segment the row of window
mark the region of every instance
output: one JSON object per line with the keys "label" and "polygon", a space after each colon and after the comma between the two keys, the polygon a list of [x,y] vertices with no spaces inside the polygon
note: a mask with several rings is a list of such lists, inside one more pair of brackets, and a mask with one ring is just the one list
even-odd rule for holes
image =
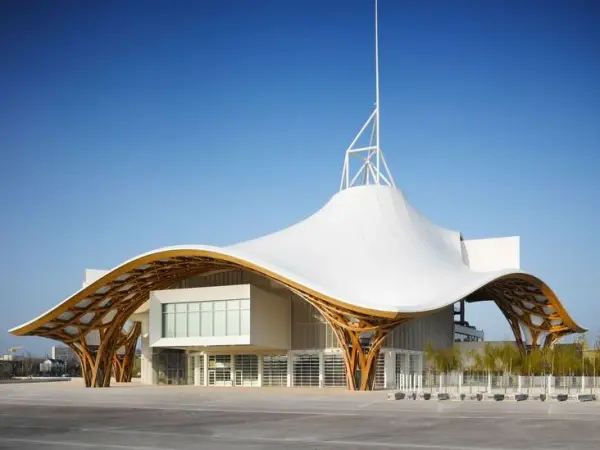
{"label": "row of window", "polygon": [[234,300],[225,300],[184,303],[167,303],[162,305],[162,336],[168,338],[179,337],[206,337],[239,336],[250,335],[250,299],[236,299]]}

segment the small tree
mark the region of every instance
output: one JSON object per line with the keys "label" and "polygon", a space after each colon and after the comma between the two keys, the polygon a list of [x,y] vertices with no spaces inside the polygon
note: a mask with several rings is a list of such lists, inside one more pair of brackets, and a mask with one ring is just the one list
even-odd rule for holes
{"label": "small tree", "polygon": [[515,345],[510,342],[505,342],[502,346],[495,349],[496,355],[497,365],[499,365],[503,373],[503,382],[506,394],[508,385],[508,381],[515,365],[518,364],[518,360],[520,356],[519,352]]}
{"label": "small tree", "polygon": [[483,355],[476,349],[471,349],[468,354],[471,360],[471,365],[470,363],[471,370],[470,389],[470,393],[472,393],[472,377],[473,371],[479,374],[483,373],[485,370],[485,365],[483,359]]}
{"label": "small tree", "polygon": [[492,386],[491,379],[491,373],[497,371],[498,359],[498,352],[496,348],[489,343],[485,343],[484,347],[483,356],[483,363],[484,369],[487,373],[487,380],[488,391],[491,391]]}
{"label": "small tree", "polygon": [[[430,371],[432,365],[438,374],[447,374],[458,371],[462,368],[462,356],[460,350],[456,346],[441,350],[436,350],[429,342],[425,349],[425,358],[430,362],[429,367]],[[432,383],[429,384],[432,390]]]}
{"label": "small tree", "polygon": [[424,356],[428,363],[428,379],[430,390],[431,392],[433,388],[433,384],[431,380],[432,365],[437,371],[438,352],[429,341],[425,348],[424,352]]}

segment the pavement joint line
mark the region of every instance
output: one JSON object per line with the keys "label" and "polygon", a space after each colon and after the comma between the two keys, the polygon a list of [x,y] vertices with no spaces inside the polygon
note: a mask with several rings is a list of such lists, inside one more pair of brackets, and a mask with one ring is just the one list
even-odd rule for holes
{"label": "pavement joint line", "polygon": [[14,442],[26,444],[41,444],[47,447],[49,445],[53,445],[69,447],[88,448],[114,449],[129,450],[179,450],[174,448],[143,446],[98,443],[96,444],[87,442],[75,441],[55,441],[46,439],[42,440],[18,438],[0,438],[0,442]]}
{"label": "pavement joint line", "polygon": [[[81,407],[92,406],[98,408],[125,409],[140,409],[163,410],[182,410],[175,407],[188,406],[191,408],[182,409],[187,411],[226,413],[248,413],[271,414],[275,415],[279,414],[305,416],[349,416],[354,417],[361,416],[363,414],[333,411],[329,412],[325,411],[295,411],[285,410],[261,409],[209,408],[198,408],[196,404],[173,404],[166,408],[164,404],[158,405],[125,405],[120,407],[105,403],[90,405],[81,404],[75,405]],[[63,405],[59,404],[49,405],[41,405],[38,403],[26,403],[22,402],[16,403],[4,403],[0,402],[0,404],[9,404],[15,406],[23,405],[32,406],[66,406],[70,407],[74,405]]]}
{"label": "pavement joint line", "polygon": [[[345,447],[358,444],[352,440],[327,439],[321,440],[317,439],[299,438],[272,438],[250,437],[246,436],[238,438],[230,436],[224,436],[216,435],[208,436],[204,435],[205,440],[212,440],[228,442],[254,442],[291,443],[315,445],[329,445]],[[97,444],[79,441],[60,441],[17,438],[0,438],[0,442],[15,442],[36,444],[68,446],[73,447],[114,449],[133,450],[178,450],[173,448],[116,444],[99,443]],[[407,448],[428,450],[516,450],[514,447],[510,449],[503,447],[458,446],[431,444],[426,444],[391,442],[371,442],[361,442],[363,448],[373,447],[377,448],[381,447],[386,448]],[[544,450],[542,447],[536,450]]]}
{"label": "pavement joint line", "polygon": [[[230,412],[274,414],[340,416],[360,416],[369,410],[362,409],[363,413],[353,413],[336,411],[310,410],[286,410],[270,409],[266,405],[264,409],[230,408],[217,408],[213,407],[203,408],[203,403],[163,403],[159,405],[145,404],[116,404],[108,402],[99,402],[92,404],[86,404],[81,401],[72,401],[67,404],[55,403],[43,404],[38,401],[26,402],[11,402],[10,399],[4,399],[9,401],[0,401],[0,404],[17,406],[21,405],[36,406],[97,407],[101,408],[130,409],[156,409],[167,410],[180,409],[185,406],[187,411],[216,412]],[[387,407],[384,409],[372,411],[384,415],[395,412],[406,412],[417,415],[454,411],[469,414],[480,416],[476,406],[471,410],[458,405],[444,405],[432,404],[428,407],[402,408]],[[518,411],[519,406],[513,405],[500,411],[520,416],[545,415],[559,414],[562,416],[600,416],[600,409],[593,411],[572,411],[557,408],[565,408],[566,404],[548,404],[546,410],[524,411]],[[213,402],[213,406],[219,406]]]}
{"label": "pavement joint line", "polygon": [[[302,438],[272,438],[250,437],[242,437],[238,438],[227,436],[214,435],[209,438],[228,441],[249,441],[287,443],[332,445],[345,447],[358,444],[355,440],[325,439],[321,440]],[[359,443],[363,448],[370,447],[426,449],[435,450],[516,450],[514,447],[510,449],[503,447],[458,446],[431,444],[424,444],[397,442],[377,442],[370,441]],[[537,450],[546,450],[542,448],[537,448]]]}

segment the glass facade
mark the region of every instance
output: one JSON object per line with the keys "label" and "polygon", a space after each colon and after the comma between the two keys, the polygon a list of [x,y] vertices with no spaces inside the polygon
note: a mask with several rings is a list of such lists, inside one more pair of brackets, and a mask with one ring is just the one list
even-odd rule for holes
{"label": "glass facade", "polygon": [[263,357],[263,362],[262,385],[265,386],[287,386],[288,360],[287,355],[269,355]]}
{"label": "glass facade", "polygon": [[293,386],[298,387],[319,387],[320,358],[318,353],[308,353],[306,354],[293,354],[292,359],[293,381]]}
{"label": "glass facade", "polygon": [[210,355],[208,358],[208,386],[232,386],[231,369],[231,355]]}
{"label": "glass facade", "polygon": [[[330,326],[317,309],[303,299],[288,291],[274,288],[271,280],[239,269],[190,278],[179,284],[177,288],[185,288],[250,284],[290,303],[289,342],[272,348],[235,347],[228,349],[226,345],[212,347],[220,340],[190,341],[182,345],[168,344],[189,349],[189,357],[173,353],[154,356],[160,383],[177,384],[183,383],[213,386],[281,386],[346,387],[345,365],[338,341]],[[423,371],[422,346],[430,340],[441,347],[448,338],[452,342],[452,327],[453,311],[450,307],[429,316],[413,320],[397,327],[387,336],[377,362],[372,386],[376,389],[397,386],[414,386]],[[250,298],[195,302],[167,303],[158,306],[162,321],[162,338],[250,336]],[[276,355],[261,354],[270,351],[285,353]],[[223,339],[224,342],[238,342],[233,339]],[[387,360],[384,351],[392,353]],[[236,354],[245,351],[257,354]],[[384,370],[386,363],[392,366]],[[217,355],[212,352],[229,353]]]}
{"label": "glass facade", "polygon": [[376,365],[376,370],[373,389],[377,390],[384,389],[385,385],[385,356],[383,353],[379,353]]}
{"label": "glass facade", "polygon": [[258,355],[243,354],[241,355],[235,355],[234,361],[235,371],[235,386],[260,386],[258,364]]}
{"label": "glass facade", "polygon": [[346,380],[345,365],[342,353],[326,353],[324,356],[324,383],[325,387],[346,387]]}
{"label": "glass facade", "polygon": [[233,299],[227,300],[181,303],[166,303],[162,305],[162,338],[200,337],[240,336],[249,335],[250,331],[250,299]]}
{"label": "glass facade", "polygon": [[155,348],[152,355],[153,361],[153,367],[156,373],[156,384],[179,385],[183,385],[188,384],[187,368],[188,358],[187,353],[183,350],[163,348]]}

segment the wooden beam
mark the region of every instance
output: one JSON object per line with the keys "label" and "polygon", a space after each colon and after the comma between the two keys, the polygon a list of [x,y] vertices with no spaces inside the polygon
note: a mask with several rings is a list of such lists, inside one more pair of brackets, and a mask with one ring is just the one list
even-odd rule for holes
{"label": "wooden beam", "polygon": [[[338,307],[327,303],[321,300],[291,288],[292,291],[315,307],[331,327],[342,350],[345,365],[347,386],[349,390],[373,390],[379,353],[386,336],[393,328],[408,319],[391,319],[383,317],[371,316],[367,318],[359,314],[354,314],[350,311],[340,311]],[[364,347],[360,337],[365,334],[370,335]]]}
{"label": "wooden beam", "polygon": [[[119,342],[117,350],[113,358],[113,372],[117,382],[130,382],[132,378],[135,358],[136,345],[141,333],[141,322],[135,322],[129,333],[122,336],[122,340]],[[120,354],[119,350],[123,349],[124,353]]]}

